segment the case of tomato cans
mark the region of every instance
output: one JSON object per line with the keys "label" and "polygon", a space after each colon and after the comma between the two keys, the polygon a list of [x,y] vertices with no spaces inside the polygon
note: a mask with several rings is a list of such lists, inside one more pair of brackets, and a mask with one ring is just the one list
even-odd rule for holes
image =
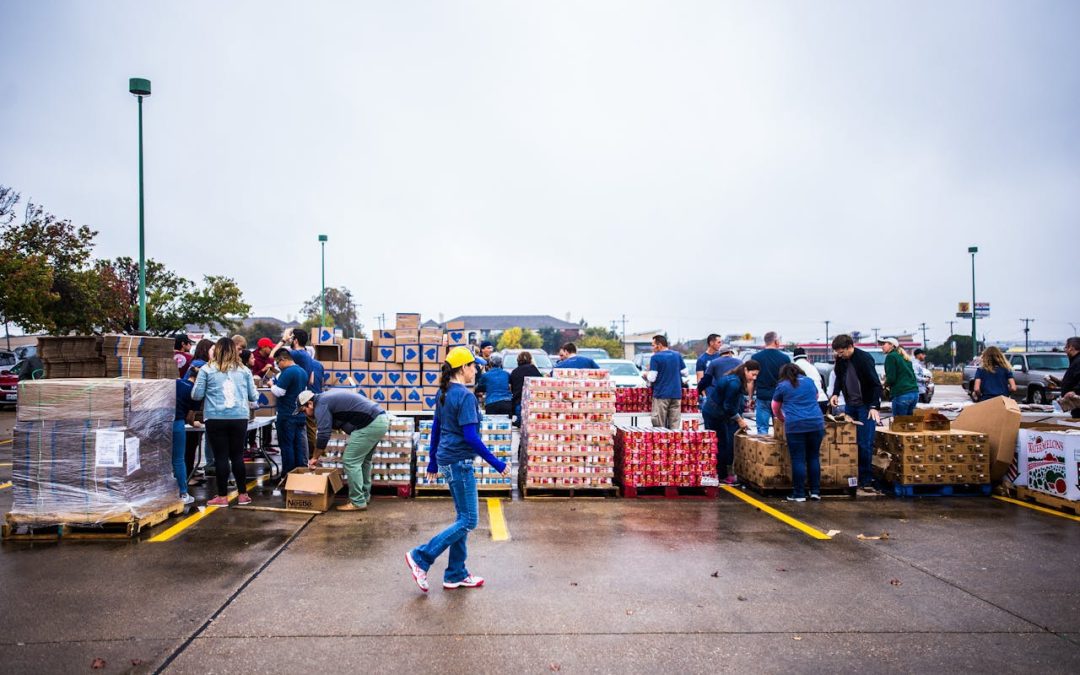
{"label": "case of tomato cans", "polygon": [[717,484],[716,432],[705,430],[692,430],[676,431],[665,429],[634,427],[617,427],[615,433],[615,452],[616,474],[621,485],[628,487],[697,487]]}
{"label": "case of tomato cans", "polygon": [[[481,439],[492,454],[512,467],[511,476],[515,465],[512,449],[512,439],[513,429],[509,416],[487,415],[480,420],[479,431]],[[440,492],[448,494],[445,477],[440,474],[434,481],[428,480],[426,472],[430,458],[432,421],[421,421],[416,464],[416,484],[418,492]],[[503,476],[481,458],[475,458],[474,463],[474,474],[479,492],[511,491],[514,478]]]}
{"label": "case of tomato cans", "polygon": [[522,440],[526,465],[522,484],[527,489],[611,489],[614,484],[614,453],[613,422],[615,411],[616,389],[605,370],[589,370],[559,369],[553,378],[526,378],[522,402]]}

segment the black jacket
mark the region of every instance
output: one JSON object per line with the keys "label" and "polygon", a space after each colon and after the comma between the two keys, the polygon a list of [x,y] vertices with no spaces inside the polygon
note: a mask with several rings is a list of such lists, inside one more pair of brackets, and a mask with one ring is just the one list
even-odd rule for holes
{"label": "black jacket", "polygon": [[[1068,368],[1065,373],[1061,381],[1061,391],[1062,395],[1069,392],[1074,392],[1080,395],[1080,353],[1071,357]],[[1074,409],[1071,416],[1075,418],[1080,418],[1080,409]]]}
{"label": "black jacket", "polygon": [[835,395],[843,393],[846,400],[848,396],[846,389],[846,376],[848,367],[854,367],[860,384],[862,402],[871,408],[880,409],[882,386],[875,365],[873,357],[863,350],[855,348],[852,357],[848,359],[837,358],[835,365],[835,381],[832,394]]}
{"label": "black jacket", "polygon": [[512,404],[514,411],[520,405],[522,398],[525,377],[542,377],[542,374],[535,365],[529,364],[519,366],[512,371],[510,377],[510,384],[512,396]]}

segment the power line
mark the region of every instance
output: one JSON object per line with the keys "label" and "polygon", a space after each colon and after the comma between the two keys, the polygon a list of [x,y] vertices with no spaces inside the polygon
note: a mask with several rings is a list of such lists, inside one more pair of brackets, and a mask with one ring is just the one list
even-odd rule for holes
{"label": "power line", "polygon": [[922,332],[923,339],[922,341],[922,345],[925,349],[928,345],[927,340],[927,336],[926,332],[928,327],[924,321],[919,327]]}
{"label": "power line", "polygon": [[1023,328],[1024,335],[1025,347],[1025,351],[1029,351],[1029,343],[1030,323],[1034,323],[1034,319],[1026,318],[1021,318],[1020,321],[1024,322],[1024,330]]}

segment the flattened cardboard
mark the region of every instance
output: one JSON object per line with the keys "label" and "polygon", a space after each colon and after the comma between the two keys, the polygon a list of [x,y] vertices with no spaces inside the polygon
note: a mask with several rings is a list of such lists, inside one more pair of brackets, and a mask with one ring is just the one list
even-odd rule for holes
{"label": "flattened cardboard", "polygon": [[1008,397],[998,397],[964,408],[952,424],[955,429],[975,432],[985,434],[988,438],[991,457],[991,468],[990,473],[992,481],[998,481],[1006,474],[1015,457],[1018,435],[1022,416],[1018,404]]}

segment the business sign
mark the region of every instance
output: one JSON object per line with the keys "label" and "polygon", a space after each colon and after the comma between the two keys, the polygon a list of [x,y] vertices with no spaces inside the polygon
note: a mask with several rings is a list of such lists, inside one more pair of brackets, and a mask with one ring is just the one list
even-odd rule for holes
{"label": "business sign", "polygon": [[[990,314],[990,302],[975,302],[975,318],[979,319],[988,318]],[[971,302],[959,302],[956,317],[963,319],[972,319]]]}

